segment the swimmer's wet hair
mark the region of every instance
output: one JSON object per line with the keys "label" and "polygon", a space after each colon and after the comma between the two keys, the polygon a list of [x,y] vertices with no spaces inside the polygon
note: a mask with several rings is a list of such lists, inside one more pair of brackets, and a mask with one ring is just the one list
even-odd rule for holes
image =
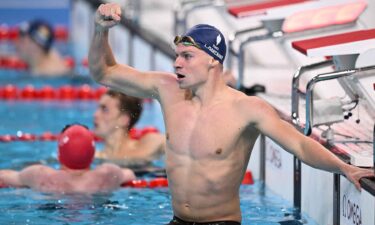
{"label": "swimmer's wet hair", "polygon": [[130,120],[128,129],[130,130],[138,121],[141,115],[143,108],[142,99],[131,96],[129,96],[120,92],[113,90],[108,90],[105,94],[110,96],[119,100],[119,110],[123,113],[127,114],[130,118]]}

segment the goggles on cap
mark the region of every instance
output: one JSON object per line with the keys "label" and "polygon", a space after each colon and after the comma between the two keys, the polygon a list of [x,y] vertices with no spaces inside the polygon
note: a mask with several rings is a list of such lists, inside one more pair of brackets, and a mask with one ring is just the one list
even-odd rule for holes
{"label": "goggles on cap", "polygon": [[186,46],[193,46],[199,49],[201,49],[201,48],[195,41],[191,36],[176,36],[174,39],[174,44],[177,45],[180,43],[181,43]]}
{"label": "goggles on cap", "polygon": [[88,131],[89,129],[87,126],[80,123],[71,123],[73,124],[68,124],[64,126],[64,127],[61,131],[61,133],[63,133],[70,127],[74,125],[78,125],[83,127],[87,129]]}

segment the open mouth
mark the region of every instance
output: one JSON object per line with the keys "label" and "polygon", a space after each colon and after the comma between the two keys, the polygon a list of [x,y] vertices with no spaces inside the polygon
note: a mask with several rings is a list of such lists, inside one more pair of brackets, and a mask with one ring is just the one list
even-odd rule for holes
{"label": "open mouth", "polygon": [[176,76],[177,74],[178,79],[182,79],[185,78],[185,75],[184,75],[177,73]]}

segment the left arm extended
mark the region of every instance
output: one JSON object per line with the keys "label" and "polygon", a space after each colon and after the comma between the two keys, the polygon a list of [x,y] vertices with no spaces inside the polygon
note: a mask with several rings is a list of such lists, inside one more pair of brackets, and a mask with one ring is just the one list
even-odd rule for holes
{"label": "left arm extended", "polygon": [[281,119],[274,109],[269,105],[259,99],[257,110],[262,110],[256,114],[257,116],[255,120],[256,127],[262,132],[280,145],[289,152],[295,155],[306,164],[319,169],[344,175],[359,189],[360,189],[359,179],[363,177],[369,177],[374,176],[373,170],[364,169],[349,165],[342,161],[331,152],[315,140],[305,136],[299,132],[289,123]]}
{"label": "left arm extended", "polygon": [[12,187],[22,187],[24,186],[22,182],[21,183],[20,175],[19,177],[20,172],[13,170],[0,170],[0,185]]}

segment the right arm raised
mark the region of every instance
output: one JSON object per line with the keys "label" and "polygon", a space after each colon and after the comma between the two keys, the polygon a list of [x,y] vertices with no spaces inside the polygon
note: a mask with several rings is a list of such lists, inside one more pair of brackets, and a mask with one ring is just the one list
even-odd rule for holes
{"label": "right arm raised", "polygon": [[89,57],[89,64],[90,72],[95,80],[100,83],[130,95],[143,98],[159,98],[158,85],[163,82],[164,79],[171,80],[176,79],[173,75],[165,73],[149,72],[141,72],[129,66],[118,64],[114,57],[108,41],[108,33],[110,28],[118,24],[121,18],[121,9],[119,5],[115,3],[109,3],[100,5],[95,16],[95,33],[90,48]]}

